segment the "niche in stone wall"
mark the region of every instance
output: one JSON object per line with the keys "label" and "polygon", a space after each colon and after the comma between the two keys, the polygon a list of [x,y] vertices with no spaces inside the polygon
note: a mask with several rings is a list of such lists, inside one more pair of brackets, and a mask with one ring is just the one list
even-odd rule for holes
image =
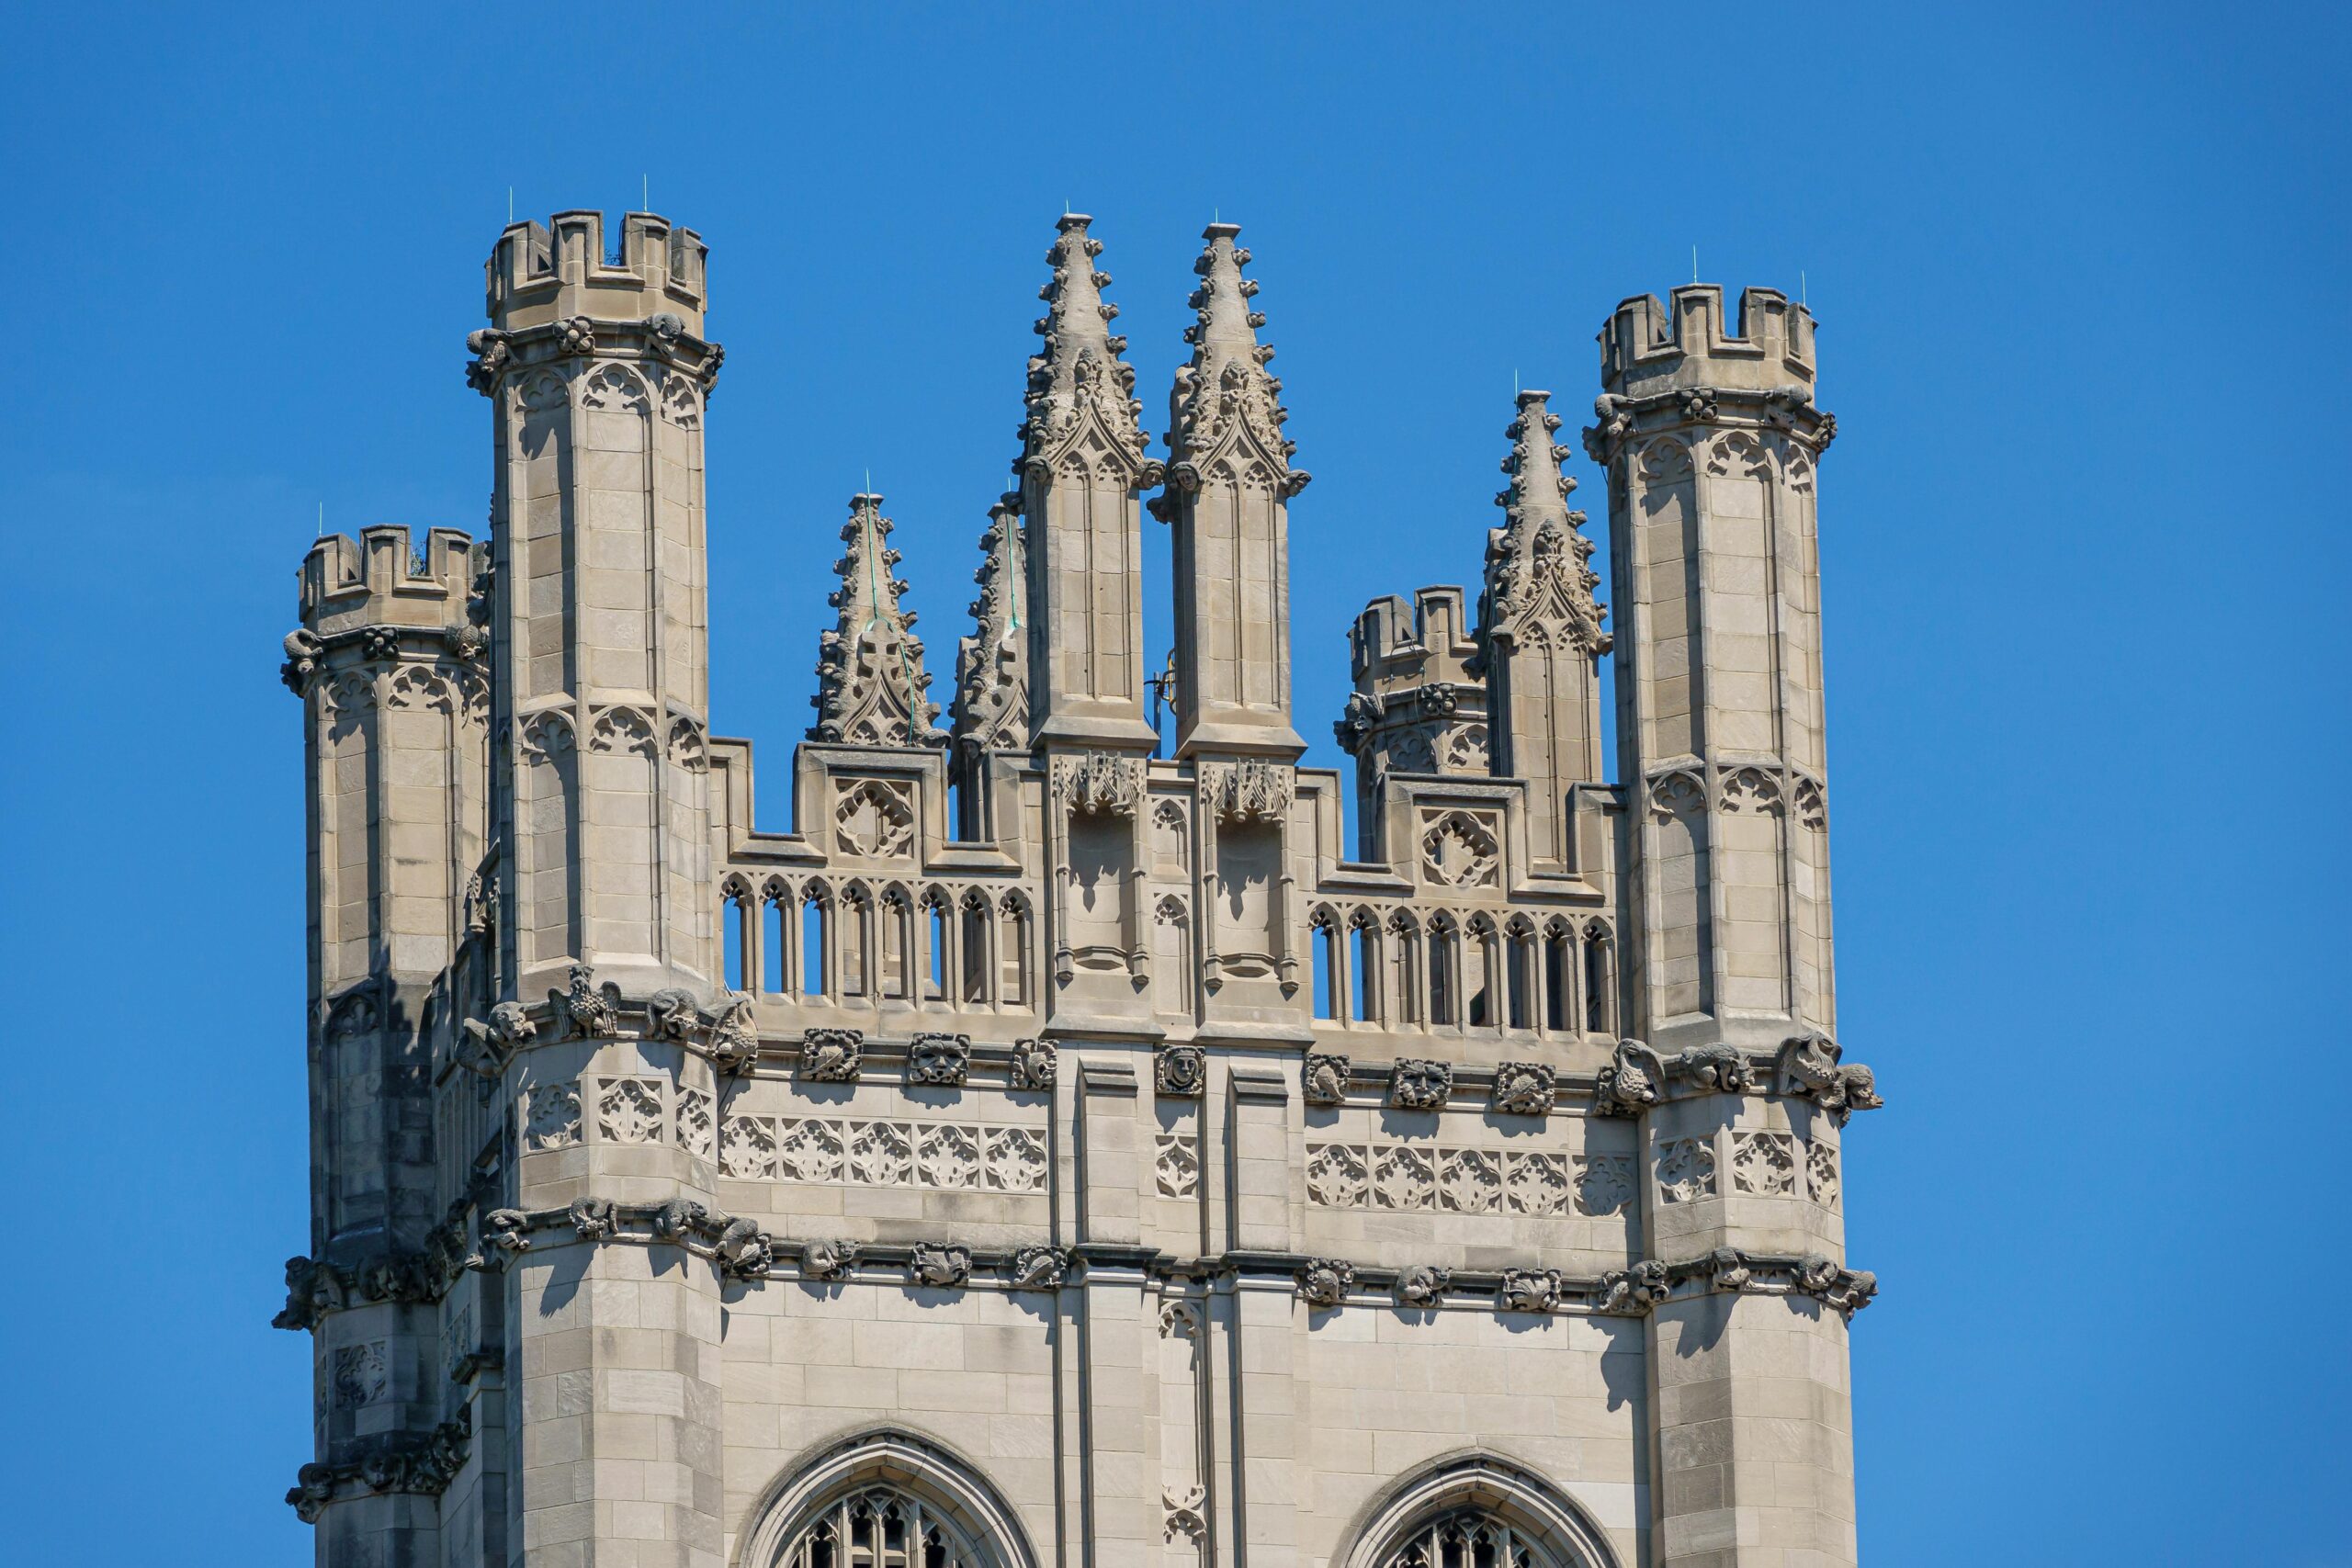
{"label": "niche in stone wall", "polygon": [[1069,837],[1069,943],[1074,962],[1081,968],[1105,970],[1125,966],[1126,946],[1123,905],[1125,884],[1133,866],[1132,828],[1125,818],[1107,813],[1080,813],[1072,817]]}
{"label": "niche in stone wall", "polygon": [[1219,832],[1216,848],[1217,874],[1216,950],[1225,976],[1234,978],[1271,977],[1274,973],[1273,935],[1274,887],[1280,873],[1281,831],[1274,822],[1252,821],[1229,824]]}

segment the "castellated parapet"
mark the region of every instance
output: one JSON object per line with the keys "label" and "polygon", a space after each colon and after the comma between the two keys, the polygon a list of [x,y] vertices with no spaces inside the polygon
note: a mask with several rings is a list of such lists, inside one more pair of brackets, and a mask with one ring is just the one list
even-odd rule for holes
{"label": "castellated parapet", "polygon": [[[840,574],[781,821],[754,822],[752,745],[709,735],[704,446],[720,349],[707,338],[702,242],[654,214],[629,214],[609,261],[599,214],[568,212],[501,236],[467,379],[488,400],[494,490],[488,538],[378,527],[309,552],[284,673],[304,704],[309,775],[313,1227],[278,1322],[313,1337],[314,1447],[288,1499],[317,1529],[321,1564],[652,1568],[1199,1568],[1216,1560],[1314,1568],[1811,1568],[1854,1562],[1847,1329],[1876,1282],[1845,1262],[1843,1138],[1876,1089],[1834,1039],[1814,492],[1833,422],[1812,402],[1811,318],[1755,289],[1730,335],[1712,288],[1629,303],[1608,323],[1590,456],[1607,473],[1615,604],[1602,605],[1549,393],[1520,393],[1504,427],[1502,525],[1457,540],[1479,583],[1374,599],[1348,632],[1354,692],[1339,728],[1357,778],[1303,765],[1289,708],[1288,509],[1305,502],[1238,225],[1209,225],[1170,397],[1167,462],[1151,457],[1090,218],[1057,223],[1012,492],[993,505],[944,728],[878,494],[852,498]],[[1139,533],[1145,498],[1174,536],[1173,654],[1146,657]],[[1600,778],[1600,657],[1616,659],[1618,777]],[[1147,675],[1169,669],[1176,723],[1166,748],[1144,711]]]}

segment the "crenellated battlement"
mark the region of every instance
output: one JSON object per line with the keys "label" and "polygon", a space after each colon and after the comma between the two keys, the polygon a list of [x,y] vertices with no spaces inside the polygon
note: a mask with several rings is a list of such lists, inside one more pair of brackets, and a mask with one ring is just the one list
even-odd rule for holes
{"label": "crenellated battlement", "polygon": [[1792,304],[1779,290],[1752,287],[1740,293],[1737,330],[1726,331],[1721,286],[1695,284],[1673,289],[1670,307],[1650,294],[1622,300],[1599,335],[1604,391],[1633,398],[1700,385],[1728,389],[1768,390],[1793,381],[1809,387],[1814,379],[1815,321],[1805,305]]}
{"label": "crenellated battlement", "polygon": [[581,315],[600,320],[638,321],[666,312],[681,317],[686,333],[702,337],[707,299],[707,247],[698,234],[654,213],[632,212],[623,215],[616,261],[606,246],[605,215],[595,210],[572,210],[555,213],[545,226],[534,220],[512,224],[503,232],[486,265],[486,310],[497,330],[513,332]]}
{"label": "crenellated battlement", "polygon": [[1464,590],[1455,585],[1436,585],[1418,589],[1409,606],[1402,596],[1391,594],[1371,601],[1349,629],[1351,672],[1358,690],[1381,690],[1434,681],[1471,681],[1465,667],[1476,651],[1469,632]]}
{"label": "crenellated battlement", "polygon": [[322,636],[362,625],[446,627],[466,625],[468,602],[483,559],[483,552],[465,531],[437,527],[428,530],[422,551],[413,548],[408,526],[384,524],[363,529],[357,540],[340,534],[319,537],[305,557],[298,574],[300,615],[306,627]]}

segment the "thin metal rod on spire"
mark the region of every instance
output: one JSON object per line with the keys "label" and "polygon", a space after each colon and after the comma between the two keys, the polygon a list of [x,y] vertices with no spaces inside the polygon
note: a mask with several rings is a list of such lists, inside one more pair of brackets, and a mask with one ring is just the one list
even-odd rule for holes
{"label": "thin metal rod on spire", "polygon": [[1698,246],[1694,244],[1691,251],[1692,260],[1692,284],[1698,284],[1700,276],[1699,269]]}

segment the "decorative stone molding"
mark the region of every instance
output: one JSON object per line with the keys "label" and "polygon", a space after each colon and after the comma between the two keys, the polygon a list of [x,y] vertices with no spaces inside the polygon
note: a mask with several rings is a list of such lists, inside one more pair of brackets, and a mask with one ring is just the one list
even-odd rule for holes
{"label": "decorative stone molding", "polygon": [[1884,1103],[1875,1090],[1872,1072],[1865,1066],[1841,1064],[1841,1048],[1828,1035],[1814,1032],[1787,1039],[1776,1058],[1773,1077],[1775,1092],[1810,1099],[1828,1111],[1838,1125],[1843,1126],[1853,1112],[1879,1108]]}
{"label": "decorative stone molding", "polygon": [[1049,1089],[1055,1086],[1057,1075],[1057,1046],[1051,1041],[1032,1038],[1016,1041],[1013,1045],[1010,1074],[1011,1087],[1017,1089]]}
{"label": "decorative stone molding", "polygon": [[314,1462],[301,1466],[296,1485],[286,1494],[286,1501],[305,1523],[316,1524],[333,1502],[362,1495],[403,1494],[439,1496],[467,1462],[472,1433],[471,1405],[466,1405],[452,1421],[442,1423],[428,1433],[395,1434],[373,1440],[357,1460],[335,1464]]}
{"label": "decorative stone molding", "polygon": [[1658,1100],[1667,1076],[1663,1062],[1657,1052],[1639,1040],[1625,1038],[1617,1043],[1611,1064],[1600,1070],[1595,1091],[1594,1114],[1603,1116],[1635,1116]]}
{"label": "decorative stone molding", "polygon": [[1257,758],[1230,762],[1197,764],[1196,774],[1202,797],[1222,822],[1278,822],[1285,818],[1295,801],[1295,771],[1286,765]]}
{"label": "decorative stone molding", "polygon": [[862,1032],[852,1029],[825,1028],[808,1030],[805,1034],[799,1055],[802,1076],[811,1082],[857,1083],[862,1071],[864,1039]]}
{"label": "decorative stone molding", "polygon": [[315,1328],[327,1314],[352,1307],[381,1303],[411,1304],[437,1303],[469,1261],[463,1222],[469,1205],[461,1200],[432,1234],[424,1249],[413,1252],[387,1252],[348,1267],[300,1256],[288,1258],[285,1266],[286,1304],[271,1320],[274,1327],[297,1331]]}
{"label": "decorative stone molding", "polygon": [[1155,1054],[1155,1089],[1159,1095],[1175,1098],[1198,1098],[1204,1093],[1207,1078],[1205,1051],[1198,1045],[1179,1044],[1160,1047]]}
{"label": "decorative stone molding", "polygon": [[1546,1065],[1522,1062],[1505,1062],[1498,1066],[1492,1094],[1492,1109],[1500,1113],[1537,1117],[1547,1117],[1553,1106],[1555,1094],[1555,1069]]}
{"label": "decorative stone molding", "polygon": [[971,1042],[967,1034],[924,1033],[916,1035],[910,1045],[906,1078],[908,1085],[929,1087],[961,1087],[967,1082],[971,1055]]}
{"label": "decorative stone molding", "polygon": [[969,1280],[972,1270],[972,1254],[969,1248],[959,1245],[917,1244],[909,1267],[910,1282],[921,1287],[949,1289],[960,1287]]}
{"label": "decorative stone molding", "polygon": [[1048,1292],[1059,1289],[1066,1282],[1070,1260],[1067,1251],[1047,1246],[1023,1247],[1014,1254],[1005,1274],[1008,1286],[1017,1292]]}
{"label": "decorative stone molding", "polygon": [[1133,816],[1141,798],[1141,769],[1134,757],[1091,750],[1080,756],[1055,758],[1053,764],[1052,787],[1054,799],[1067,810],[1079,815],[1102,814]]}
{"label": "decorative stone molding", "polygon": [[1595,400],[1596,423],[1582,430],[1583,446],[1593,461],[1607,466],[1634,447],[1637,436],[1662,430],[1696,425],[1726,426],[1789,437],[1798,454],[1809,450],[1815,461],[1829,446],[1837,434],[1837,418],[1815,405],[1811,388],[1792,384],[1773,388],[1698,387],[1670,389],[1638,397],[1607,393]]}
{"label": "decorative stone molding", "polygon": [[814,1185],[841,1184],[942,1191],[983,1190],[1010,1195],[1043,1193],[1048,1170],[1044,1131],[1038,1128],[925,1122],[889,1118],[736,1114],[726,1118],[718,1144],[719,1175],[729,1180],[784,1180]]}
{"label": "decorative stone molding", "polygon": [[1340,1305],[1353,1283],[1354,1270],[1351,1265],[1342,1260],[1328,1258],[1311,1258],[1299,1268],[1295,1278],[1297,1296],[1314,1309],[1331,1309]]}
{"label": "decorative stone molding", "polygon": [[1568,1154],[1547,1150],[1481,1148],[1411,1142],[1314,1143],[1307,1145],[1306,1172],[1308,1201],[1316,1206],[1408,1213],[1507,1213],[1540,1217],[1569,1215],[1575,1191]]}
{"label": "decorative stone molding", "polygon": [[1161,1197],[1182,1199],[1195,1196],[1199,1189],[1200,1165],[1199,1142],[1197,1138],[1184,1134],[1155,1134],[1154,1168],[1157,1190]]}
{"label": "decorative stone molding", "polygon": [[1453,1066],[1431,1059],[1399,1059],[1392,1068],[1387,1097],[1388,1104],[1396,1109],[1417,1111],[1442,1111],[1451,1095],[1453,1085]]}
{"label": "decorative stone molding", "polygon": [[1340,1054],[1309,1053],[1305,1057],[1302,1071],[1302,1098],[1307,1105],[1326,1106],[1338,1105],[1344,1101],[1351,1068],[1351,1057]]}

